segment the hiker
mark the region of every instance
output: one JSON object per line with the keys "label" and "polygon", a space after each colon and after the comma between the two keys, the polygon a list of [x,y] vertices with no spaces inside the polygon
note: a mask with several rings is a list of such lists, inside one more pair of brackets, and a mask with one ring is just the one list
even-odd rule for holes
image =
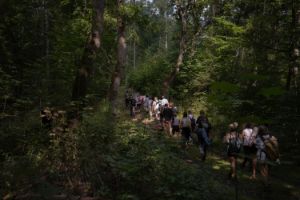
{"label": "hiker", "polygon": [[161,98],[158,102],[159,110],[158,114],[159,112],[159,119],[162,129],[164,128],[164,122],[163,124],[164,120],[163,115],[164,105],[162,104],[162,100]]}
{"label": "hiker", "polygon": [[145,111],[148,112],[149,110],[149,97],[147,94],[144,98],[143,106]]}
{"label": "hiker", "polygon": [[49,107],[45,107],[47,108],[42,109],[40,113],[41,121],[43,126],[49,129],[52,127],[53,121],[53,117],[52,112]]}
{"label": "hiker", "polygon": [[178,111],[177,107],[173,105],[172,107],[173,115],[177,115]]}
{"label": "hiker", "polygon": [[263,125],[260,125],[258,129],[258,134],[256,138],[257,158],[257,162],[259,163],[261,176],[262,175],[263,176],[264,184],[268,184],[269,171],[269,167],[267,161],[275,161],[279,163],[279,157],[278,144],[277,139],[273,136],[271,136],[270,132],[267,126]]}
{"label": "hiker", "polygon": [[180,127],[179,129],[180,121],[177,116],[177,114],[173,114],[172,121],[171,120],[172,128],[172,135],[175,136],[175,134],[180,132]]}
{"label": "hiker", "polygon": [[152,106],[153,114],[158,121],[159,118],[159,105],[158,98],[156,97],[154,97],[154,99],[152,103]]}
{"label": "hiker", "polygon": [[183,137],[183,139],[185,143],[186,146],[188,142],[190,137],[191,137],[191,122],[189,118],[188,119],[188,115],[187,112],[184,112],[183,115],[183,117],[180,124],[181,126],[181,131],[182,129],[181,133]]}
{"label": "hiker", "polygon": [[192,132],[194,132],[196,127],[196,120],[193,115],[192,111],[188,111],[188,116],[191,121],[191,126]]}
{"label": "hiker", "polygon": [[161,105],[164,106],[166,105],[164,104],[169,104],[168,100],[163,96],[161,98]]}
{"label": "hiker", "polygon": [[148,106],[147,110],[148,108],[149,118],[150,119],[152,119],[153,115],[153,113],[154,113],[152,108],[153,102],[153,98],[151,97],[149,97],[148,103],[147,107]]}
{"label": "hiker", "polygon": [[211,125],[204,111],[202,110],[201,109],[200,114],[196,121],[196,124],[198,128],[204,128],[204,130],[205,130],[208,137],[209,138],[211,137],[209,137],[210,135],[209,134],[211,129]]}
{"label": "hiker", "polygon": [[130,105],[129,103],[130,111],[130,115],[131,117],[135,117],[136,102],[136,100],[131,94],[130,99]]}
{"label": "hiker", "polygon": [[130,95],[128,90],[126,90],[125,97],[125,105],[127,109],[129,107],[130,99]]}
{"label": "hiker", "polygon": [[255,144],[256,137],[257,133],[256,129],[252,128],[252,126],[250,123],[246,123],[245,127],[242,132],[242,136],[244,155],[244,160],[242,164],[242,168],[244,168],[248,161],[252,166],[252,174],[250,177],[250,179],[255,179],[256,177],[256,152],[257,150]]}
{"label": "hiker", "polygon": [[237,159],[237,155],[240,151],[241,143],[241,138],[237,130],[238,128],[238,123],[233,123],[229,125],[229,129],[227,133],[225,134],[223,142],[227,145],[227,155],[230,163],[230,167],[231,167],[229,175],[229,179],[237,177],[236,176],[236,171]]}
{"label": "hiker", "polygon": [[[202,161],[206,161],[207,149],[210,144],[210,141],[208,136],[209,126],[209,122],[206,116],[205,115],[204,111],[200,110],[200,115],[195,123],[195,127],[197,126],[196,132],[198,139],[199,146],[201,158]],[[192,115],[192,112],[190,112],[190,118],[192,118],[191,123],[192,125],[194,119]]]}
{"label": "hiker", "polygon": [[163,115],[164,123],[164,128],[167,132],[170,136],[171,134],[171,121],[173,117],[173,112],[171,108],[169,108],[168,104],[165,104],[164,107],[162,114]]}

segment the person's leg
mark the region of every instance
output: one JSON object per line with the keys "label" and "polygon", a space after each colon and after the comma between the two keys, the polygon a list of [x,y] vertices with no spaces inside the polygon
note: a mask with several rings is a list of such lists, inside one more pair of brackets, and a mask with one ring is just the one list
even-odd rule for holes
{"label": "person's leg", "polygon": [[207,150],[207,146],[204,142],[203,147],[203,152],[202,161],[205,161],[206,160]]}
{"label": "person's leg", "polygon": [[249,159],[249,147],[247,146],[243,146],[244,152],[244,156],[245,156],[241,166],[243,169],[245,167],[248,161],[252,161]]}
{"label": "person's leg", "polygon": [[135,115],[136,109],[134,105],[132,108],[133,114],[134,119],[135,117]]}
{"label": "person's leg", "polygon": [[133,117],[134,116],[133,111],[133,106],[130,106],[130,116]]}
{"label": "person's leg", "polygon": [[234,178],[236,175],[236,158],[232,156],[231,159],[231,167],[232,171],[231,178]]}
{"label": "person's leg", "polygon": [[267,186],[268,182],[268,178],[269,172],[268,165],[264,163],[265,164],[261,164],[261,174],[263,177],[264,184],[266,184]]}
{"label": "person's leg", "polygon": [[230,180],[233,176],[234,172],[234,166],[235,168],[234,163],[234,157],[230,156],[229,156],[228,160],[229,158],[230,168],[230,172],[228,177]]}
{"label": "person's leg", "polygon": [[252,174],[251,179],[256,179],[256,170],[257,162],[257,158],[256,157],[252,159]]}

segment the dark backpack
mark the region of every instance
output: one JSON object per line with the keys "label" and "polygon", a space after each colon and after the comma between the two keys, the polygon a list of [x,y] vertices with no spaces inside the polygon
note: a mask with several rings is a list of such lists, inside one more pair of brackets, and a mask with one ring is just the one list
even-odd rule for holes
{"label": "dark backpack", "polygon": [[242,143],[238,136],[238,133],[235,132],[236,136],[233,138],[231,138],[231,134],[233,133],[230,133],[230,137],[228,147],[228,153],[232,154],[233,153],[238,153],[240,152]]}
{"label": "dark backpack", "polygon": [[196,126],[196,121],[194,117],[191,117],[190,119],[191,123],[191,127],[193,131],[194,130]]}
{"label": "dark backpack", "polygon": [[131,106],[136,106],[136,100],[135,99],[131,99]]}
{"label": "dark backpack", "polygon": [[279,159],[280,156],[279,151],[278,142],[276,137],[272,136],[271,137],[267,139],[263,139],[263,140],[265,147],[265,152],[267,156],[267,158],[271,160],[271,161],[275,161]]}

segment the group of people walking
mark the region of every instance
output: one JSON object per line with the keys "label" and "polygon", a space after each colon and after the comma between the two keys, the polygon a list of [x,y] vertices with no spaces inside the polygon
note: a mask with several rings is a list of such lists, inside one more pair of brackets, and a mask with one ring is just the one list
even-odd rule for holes
{"label": "group of people walking", "polygon": [[[191,111],[183,112],[182,119],[178,115],[178,110],[176,106],[165,97],[163,96],[159,98],[140,95],[132,95],[127,91],[125,95],[125,101],[126,107],[128,107],[130,111],[130,115],[135,118],[135,112],[143,107],[148,114],[150,119],[155,119],[160,121],[161,127],[168,135],[172,136],[176,136],[181,133],[182,139],[183,148],[187,148],[191,142],[198,143],[200,151],[202,161],[206,160],[207,149],[210,143],[210,136],[211,124],[206,116],[204,111],[200,111],[199,117],[195,118]],[[196,134],[198,138],[198,142],[192,140],[192,133]]]}
{"label": "group of people walking", "polygon": [[[131,117],[135,117],[136,111],[142,108],[148,113],[150,119],[155,119],[160,121],[161,127],[168,135],[173,136],[181,134],[184,148],[187,148],[191,142],[198,144],[202,161],[205,161],[208,147],[211,143],[211,137],[210,132],[212,127],[204,111],[201,110],[198,117],[195,117],[191,111],[183,112],[182,119],[178,115],[178,110],[176,106],[166,98],[163,96],[160,98],[154,97],[150,97],[146,95],[130,94],[127,90],[125,97],[125,103],[127,108],[129,108]],[[261,174],[266,183],[268,179],[269,169],[268,161],[279,162],[279,152],[277,139],[271,134],[267,125],[263,125],[255,126],[249,123],[244,124],[241,128],[236,121],[228,126],[228,130],[223,139],[226,146],[227,154],[230,164],[230,168],[229,179],[236,178],[237,161],[238,157],[243,158],[241,165],[242,168],[245,168],[248,162],[252,172],[250,179],[256,179],[257,166],[259,166]],[[197,134],[198,141],[193,141],[192,137],[192,133]]]}
{"label": "group of people walking", "polygon": [[241,168],[245,167],[248,162],[252,172],[250,179],[256,179],[256,171],[258,165],[263,178],[265,183],[268,183],[269,168],[269,164],[273,162],[279,163],[279,156],[278,143],[276,137],[272,135],[267,125],[261,125],[255,126],[250,123],[246,123],[240,130],[238,123],[234,122],[229,125],[227,133],[225,134],[223,142],[227,145],[227,154],[230,164],[230,169],[229,178],[236,178],[237,160],[238,157],[242,157],[243,161],[241,164]]}

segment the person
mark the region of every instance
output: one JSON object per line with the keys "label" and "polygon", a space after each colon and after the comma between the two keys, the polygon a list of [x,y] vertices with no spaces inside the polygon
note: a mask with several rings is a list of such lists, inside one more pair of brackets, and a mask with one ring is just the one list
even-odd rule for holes
{"label": "person", "polygon": [[131,117],[135,117],[135,113],[136,103],[136,98],[134,98],[131,94],[130,99],[130,105],[129,103],[130,109],[130,115]]}
{"label": "person", "polygon": [[256,151],[256,147],[255,144],[256,136],[257,132],[253,129],[251,124],[250,123],[246,123],[245,127],[242,131],[243,148],[244,152],[244,160],[242,163],[242,168],[244,168],[248,162],[252,164],[252,174],[250,178],[251,179],[255,179],[256,177],[256,161],[255,157],[257,149]]}
{"label": "person", "polygon": [[172,126],[172,135],[174,136],[175,134],[180,132],[180,127],[179,129],[180,121],[177,116],[177,114],[173,114],[172,121],[171,120]]}
{"label": "person", "polygon": [[142,104],[143,106],[144,100],[144,96],[140,95],[139,94],[136,98],[136,106],[139,111],[140,111],[141,107]]}
{"label": "person", "polygon": [[241,145],[241,137],[237,131],[238,125],[237,123],[233,123],[229,125],[229,129],[227,133],[225,135],[223,141],[227,146],[227,154],[230,164],[230,169],[229,178],[235,178],[236,176],[237,155],[239,153]]}
{"label": "person", "polygon": [[161,105],[164,106],[166,105],[164,104],[169,104],[169,103],[166,97],[162,96],[161,99]]}
{"label": "person", "polygon": [[152,102],[152,107],[153,113],[156,119],[158,120],[159,118],[159,102],[157,97],[154,97],[153,104]]}
{"label": "person", "polygon": [[[195,129],[197,126],[196,133],[198,138],[201,160],[204,161],[206,160],[207,150],[208,147],[210,143],[208,135],[209,127],[209,122],[203,110],[202,111],[201,109],[200,114],[195,123]],[[193,118],[192,112],[190,112],[190,118]]]}
{"label": "person", "polygon": [[172,107],[173,115],[177,115],[178,111],[178,108],[177,107],[173,105]]}
{"label": "person", "polygon": [[143,105],[145,111],[148,112],[149,110],[149,97],[147,94],[144,98]]}
{"label": "person", "polygon": [[49,107],[47,107],[43,109],[40,112],[40,114],[42,125],[46,128],[50,129],[52,127],[53,121],[53,117],[52,112]]}
{"label": "person", "polygon": [[183,139],[185,143],[186,146],[188,141],[191,136],[191,122],[189,118],[188,119],[188,115],[187,112],[184,112],[183,115],[183,117],[180,124],[181,124],[181,133],[183,137]]}
{"label": "person", "polygon": [[159,112],[158,110],[159,115],[158,113],[159,117],[159,119],[162,129],[164,128],[164,120],[163,116],[164,118],[163,114],[164,106],[162,103],[162,99],[161,98],[158,102],[159,110],[158,108]]}
{"label": "person", "polygon": [[196,121],[193,115],[192,111],[188,111],[188,116],[191,121],[191,126],[192,132],[194,132],[196,127]]}
{"label": "person", "polygon": [[164,108],[162,113],[164,121],[164,127],[168,134],[171,135],[171,121],[173,117],[173,112],[171,108],[169,108],[168,104],[165,104]]}
{"label": "person", "polygon": [[202,110],[201,109],[200,114],[196,121],[196,124],[198,128],[204,128],[204,130],[205,130],[208,137],[209,138],[211,137],[209,137],[210,135],[209,134],[211,129],[211,125],[204,111]]}
{"label": "person", "polygon": [[129,107],[130,99],[130,95],[128,90],[126,90],[125,97],[125,105],[127,109]]}
{"label": "person", "polygon": [[259,164],[260,168],[260,172],[263,178],[264,184],[268,185],[269,167],[267,163],[266,164],[267,158],[266,149],[264,141],[270,139],[271,137],[271,136],[267,127],[268,126],[262,125],[258,127],[258,134],[256,138],[257,157],[257,161]]}
{"label": "person", "polygon": [[152,107],[153,103],[153,98],[151,97],[149,97],[148,103],[148,107],[149,119],[152,119],[153,115],[153,111]]}

